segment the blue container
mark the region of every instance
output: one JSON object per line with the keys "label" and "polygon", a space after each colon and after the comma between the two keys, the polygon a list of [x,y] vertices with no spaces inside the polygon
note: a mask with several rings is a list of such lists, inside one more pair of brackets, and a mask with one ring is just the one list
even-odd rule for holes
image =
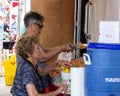
{"label": "blue container", "polygon": [[120,96],[120,44],[113,44],[97,43],[90,43],[88,46],[87,50],[87,54],[84,54],[84,60],[86,65],[85,68],[85,96]]}

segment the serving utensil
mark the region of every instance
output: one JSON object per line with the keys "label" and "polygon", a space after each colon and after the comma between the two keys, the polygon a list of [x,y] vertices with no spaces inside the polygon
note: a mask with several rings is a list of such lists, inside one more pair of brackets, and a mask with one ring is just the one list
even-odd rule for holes
{"label": "serving utensil", "polygon": [[82,44],[81,42],[76,44],[70,45],[75,49],[86,49],[87,48],[87,44]]}

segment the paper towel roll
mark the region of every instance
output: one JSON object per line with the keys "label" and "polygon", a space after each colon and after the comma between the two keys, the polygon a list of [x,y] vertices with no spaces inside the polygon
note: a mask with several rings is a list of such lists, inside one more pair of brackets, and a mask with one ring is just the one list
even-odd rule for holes
{"label": "paper towel roll", "polygon": [[80,68],[75,67],[71,67],[71,96],[84,96],[84,67],[78,67]]}

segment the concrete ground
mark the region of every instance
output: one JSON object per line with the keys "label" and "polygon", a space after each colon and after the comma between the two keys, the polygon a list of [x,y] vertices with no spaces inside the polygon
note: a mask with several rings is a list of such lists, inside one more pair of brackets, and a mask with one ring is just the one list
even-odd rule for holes
{"label": "concrete ground", "polygon": [[5,81],[5,77],[0,77],[0,96],[12,96],[10,92],[10,90],[12,86],[6,86]]}

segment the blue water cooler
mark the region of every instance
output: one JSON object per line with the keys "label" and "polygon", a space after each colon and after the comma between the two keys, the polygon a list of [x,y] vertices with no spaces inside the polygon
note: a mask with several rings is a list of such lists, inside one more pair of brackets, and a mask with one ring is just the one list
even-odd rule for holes
{"label": "blue water cooler", "polygon": [[87,54],[86,52],[83,57],[84,57],[85,67],[85,96],[120,96],[120,44],[114,44],[96,43],[89,43],[87,50]]}

